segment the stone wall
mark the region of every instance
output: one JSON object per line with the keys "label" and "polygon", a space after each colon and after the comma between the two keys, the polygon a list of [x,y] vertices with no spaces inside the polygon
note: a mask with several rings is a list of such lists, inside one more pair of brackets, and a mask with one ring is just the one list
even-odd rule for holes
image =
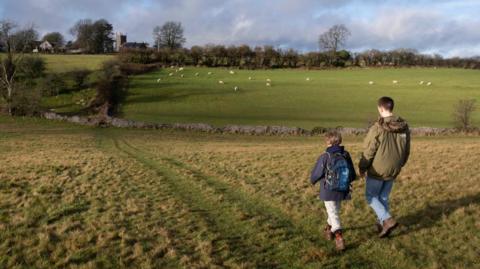
{"label": "stone wall", "polygon": [[[259,126],[237,125],[229,125],[222,127],[216,127],[212,125],[203,123],[188,123],[160,124],[142,122],[106,116],[65,116],[57,114],[53,112],[47,112],[43,114],[44,118],[52,120],[64,121],[88,126],[105,127],[111,127],[137,129],[165,129],[187,131],[193,131],[211,133],[239,134],[256,135],[269,135],[286,136],[284,135],[300,136],[321,135],[327,131],[332,129],[336,129],[344,135],[365,135],[368,130],[365,128],[327,128],[317,127],[311,130],[308,130],[297,127],[273,126]],[[459,133],[459,131],[451,128],[441,128],[420,127],[416,128],[411,128],[412,135],[419,136],[426,136],[447,135]],[[479,130],[474,130],[468,134],[479,135]]]}

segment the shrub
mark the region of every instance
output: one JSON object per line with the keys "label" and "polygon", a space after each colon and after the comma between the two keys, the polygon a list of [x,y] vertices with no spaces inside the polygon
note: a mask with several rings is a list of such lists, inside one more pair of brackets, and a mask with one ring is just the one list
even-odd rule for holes
{"label": "shrub", "polygon": [[34,79],[43,76],[46,69],[46,64],[44,59],[38,56],[24,56],[22,60],[19,62],[18,69],[19,74],[28,80]]}
{"label": "shrub", "polygon": [[47,76],[40,81],[39,82],[38,86],[43,96],[50,96],[57,95],[63,92],[67,89],[67,86],[65,81],[61,75],[57,74],[48,74]]}
{"label": "shrub", "polygon": [[125,96],[128,82],[126,75],[122,73],[120,68],[121,64],[117,61],[109,61],[104,63],[102,69],[100,70],[99,77],[96,84],[96,95],[95,99],[92,103],[93,109],[98,110],[106,108],[108,110],[101,112],[111,115],[118,112],[118,106],[123,100]]}
{"label": "shrub", "polygon": [[70,71],[67,75],[73,79],[74,83],[74,88],[78,90],[88,87],[86,82],[87,78],[91,73],[91,71],[86,69],[75,69],[77,70]]}
{"label": "shrub", "polygon": [[152,52],[148,50],[142,49],[130,49],[128,50],[122,50],[118,55],[118,59],[123,63],[145,64],[153,63],[154,59],[152,56]]}
{"label": "shrub", "polygon": [[121,72],[126,75],[135,75],[147,73],[155,70],[159,68],[160,67],[156,64],[141,64],[127,63],[123,63],[119,65]]}
{"label": "shrub", "polygon": [[459,100],[457,104],[454,107],[454,111],[453,115],[455,127],[461,130],[465,131],[471,129],[471,120],[472,114],[476,109],[476,100],[474,99],[465,99],[463,100]]}
{"label": "shrub", "polygon": [[12,96],[11,107],[11,111],[12,115],[23,116],[32,116],[40,114],[41,110],[41,94],[39,89],[35,88],[31,88],[24,84],[18,83],[14,92]]}

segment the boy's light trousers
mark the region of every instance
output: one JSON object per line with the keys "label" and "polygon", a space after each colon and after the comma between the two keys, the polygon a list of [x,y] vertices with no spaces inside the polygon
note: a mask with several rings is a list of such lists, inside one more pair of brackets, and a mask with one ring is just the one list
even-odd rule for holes
{"label": "boy's light trousers", "polygon": [[341,205],[341,201],[324,201],[326,209],[328,216],[327,221],[328,223],[331,227],[331,232],[333,232],[333,233],[338,230],[341,229],[340,216],[339,217]]}

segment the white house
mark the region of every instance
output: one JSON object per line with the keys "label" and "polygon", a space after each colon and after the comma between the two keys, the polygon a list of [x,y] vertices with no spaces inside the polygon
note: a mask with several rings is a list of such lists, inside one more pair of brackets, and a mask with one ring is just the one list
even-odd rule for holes
{"label": "white house", "polygon": [[56,48],[55,44],[53,44],[48,41],[43,41],[39,46],[39,50],[43,52],[49,52],[53,53],[55,50],[55,46]]}

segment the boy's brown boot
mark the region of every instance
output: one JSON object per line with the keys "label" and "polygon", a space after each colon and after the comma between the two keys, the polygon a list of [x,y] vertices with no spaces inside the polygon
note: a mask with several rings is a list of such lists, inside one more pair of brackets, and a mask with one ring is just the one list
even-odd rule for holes
{"label": "boy's brown boot", "polygon": [[338,251],[342,251],[345,250],[345,243],[343,237],[342,232],[343,231],[339,230],[335,232],[335,238],[336,248]]}
{"label": "boy's brown boot", "polygon": [[324,229],[324,233],[325,239],[329,241],[334,239],[334,235],[331,231],[331,226],[327,224]]}
{"label": "boy's brown boot", "polygon": [[383,221],[383,228],[379,235],[380,238],[383,238],[388,236],[398,225],[398,223],[392,218],[386,219],[388,220]]}
{"label": "boy's brown boot", "polygon": [[377,231],[378,234],[382,232],[383,228],[383,226],[379,223],[377,222],[375,225],[375,227]]}

